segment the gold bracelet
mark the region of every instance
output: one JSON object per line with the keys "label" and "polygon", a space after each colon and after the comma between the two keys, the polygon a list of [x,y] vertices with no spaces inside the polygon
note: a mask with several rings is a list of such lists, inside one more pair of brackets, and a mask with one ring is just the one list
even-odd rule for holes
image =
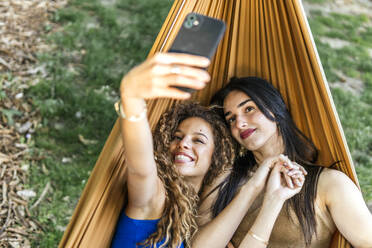
{"label": "gold bracelet", "polygon": [[122,118],[127,120],[131,122],[137,122],[141,120],[146,117],[147,111],[146,105],[145,105],[143,110],[140,114],[128,117],[124,112],[123,107],[120,100],[114,104],[115,108],[116,111],[118,115]]}
{"label": "gold bracelet", "polygon": [[263,244],[267,246],[268,245],[268,241],[267,241],[253,233],[250,229],[248,232],[248,233],[250,236],[258,241],[263,243]]}

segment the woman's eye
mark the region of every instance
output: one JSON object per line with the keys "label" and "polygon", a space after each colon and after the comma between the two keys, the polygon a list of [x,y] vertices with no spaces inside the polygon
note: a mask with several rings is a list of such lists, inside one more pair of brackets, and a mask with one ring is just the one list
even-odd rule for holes
{"label": "woman's eye", "polygon": [[173,140],[182,140],[182,137],[178,136],[175,135],[173,138]]}
{"label": "woman's eye", "polygon": [[205,144],[205,142],[204,141],[200,139],[196,139],[195,142],[203,144]]}
{"label": "woman's eye", "polygon": [[253,108],[255,107],[249,106],[247,108],[246,106],[245,112],[249,112],[255,109]]}
{"label": "woman's eye", "polygon": [[232,117],[232,118],[227,119],[227,122],[230,126],[235,120],[235,118]]}

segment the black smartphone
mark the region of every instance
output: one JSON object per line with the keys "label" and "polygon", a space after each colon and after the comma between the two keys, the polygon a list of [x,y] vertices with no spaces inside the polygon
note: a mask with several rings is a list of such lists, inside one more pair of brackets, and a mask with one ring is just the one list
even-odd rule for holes
{"label": "black smartphone", "polygon": [[[218,45],[222,38],[224,34],[225,30],[225,24],[223,21],[216,19],[203,15],[195,13],[189,13],[184,20],[182,25],[171,47],[167,52],[184,53],[202,56],[212,59],[214,55]],[[190,93],[194,92],[196,90],[188,88],[175,86],[177,88]]]}

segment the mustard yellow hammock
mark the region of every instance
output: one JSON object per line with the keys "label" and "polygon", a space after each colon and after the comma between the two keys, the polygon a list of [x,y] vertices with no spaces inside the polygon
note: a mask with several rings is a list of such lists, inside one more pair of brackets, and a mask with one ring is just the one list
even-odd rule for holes
{"label": "mustard yellow hammock", "polygon": [[[226,34],[209,69],[213,80],[205,89],[195,94],[193,99],[206,105],[213,94],[225,84],[231,76],[257,76],[265,78],[272,82],[281,92],[297,125],[307,136],[311,138],[320,150],[319,164],[327,165],[337,160],[342,161],[337,168],[344,172],[358,185],[357,178],[343,132],[329,90],[300,0],[176,0],[173,5],[154,44],[149,56],[159,51],[167,51],[186,14],[190,12],[195,12],[224,20],[227,25]],[[60,247],[109,247],[116,223],[125,200],[125,165],[118,121],[117,121],[101,153],[68,226],[60,243]],[[164,111],[172,107],[175,101],[166,99],[148,101],[149,117],[152,128]],[[332,247],[351,247],[338,232],[334,237]]]}

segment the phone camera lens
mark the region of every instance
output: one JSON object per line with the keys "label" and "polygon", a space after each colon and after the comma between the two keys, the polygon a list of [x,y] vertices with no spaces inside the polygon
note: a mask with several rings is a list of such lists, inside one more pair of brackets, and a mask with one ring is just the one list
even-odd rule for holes
{"label": "phone camera lens", "polygon": [[194,23],[190,21],[186,21],[184,24],[185,28],[189,29],[192,28],[193,24]]}
{"label": "phone camera lens", "polygon": [[188,28],[189,29],[193,27],[194,26],[198,26],[200,23],[196,15],[195,14],[191,14],[189,15],[188,15],[186,20],[184,24],[185,28]]}
{"label": "phone camera lens", "polygon": [[190,21],[195,21],[197,18],[195,14],[191,14],[189,15],[188,15],[187,19]]}

